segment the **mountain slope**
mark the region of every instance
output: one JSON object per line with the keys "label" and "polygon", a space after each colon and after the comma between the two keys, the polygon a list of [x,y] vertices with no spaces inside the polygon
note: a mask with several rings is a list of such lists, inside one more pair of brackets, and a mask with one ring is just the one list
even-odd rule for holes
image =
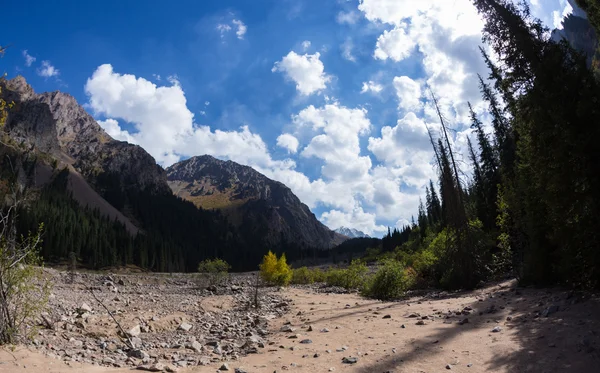
{"label": "mountain slope", "polygon": [[370,236],[361,231],[357,230],[358,229],[343,227],[343,226],[334,230],[336,232],[347,237],[352,238],[370,238]]}
{"label": "mountain slope", "polygon": [[343,241],[344,237],[333,232],[320,222],[316,218],[309,208],[298,199],[288,187],[281,183],[270,179],[251,168],[231,161],[221,161],[207,154],[182,161],[166,169],[169,184],[175,195],[190,201],[202,208],[222,210],[229,218],[231,222],[243,231],[249,231],[262,236],[264,242],[270,245],[285,243],[298,245],[302,247],[322,249],[330,248]]}

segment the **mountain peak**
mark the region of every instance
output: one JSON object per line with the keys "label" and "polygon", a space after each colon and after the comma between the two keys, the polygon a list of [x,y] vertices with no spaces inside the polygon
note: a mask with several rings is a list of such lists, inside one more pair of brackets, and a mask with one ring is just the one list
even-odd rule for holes
{"label": "mountain peak", "polygon": [[351,238],[369,238],[370,236],[361,231],[354,228],[350,228],[342,226],[334,230],[335,232]]}
{"label": "mountain peak", "polygon": [[166,169],[169,184],[174,194],[193,203],[198,207],[221,210],[229,219],[232,224],[261,236],[265,243],[272,244],[284,243],[313,248],[329,248],[342,241],[340,237],[330,230],[317,219],[307,206],[300,201],[287,186],[277,181],[272,180],[250,167],[231,161],[223,161],[207,155],[190,158],[172,165]]}

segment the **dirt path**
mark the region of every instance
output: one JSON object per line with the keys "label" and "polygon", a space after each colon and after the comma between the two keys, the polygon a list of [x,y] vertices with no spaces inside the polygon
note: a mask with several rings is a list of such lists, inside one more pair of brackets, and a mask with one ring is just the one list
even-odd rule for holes
{"label": "dirt path", "polygon": [[[241,368],[247,372],[362,372],[366,373],[401,372],[565,372],[598,372],[600,364],[600,302],[598,298],[556,290],[516,289],[511,281],[476,291],[458,294],[442,294],[392,303],[384,303],[366,299],[350,294],[321,294],[312,289],[286,289],[285,296],[294,300],[289,316],[273,321],[271,329],[277,332],[269,338],[270,344],[259,352],[229,363],[230,369]],[[0,372],[125,372],[131,369],[114,369],[63,363],[29,351],[24,347],[20,347],[11,355],[5,350],[0,351]],[[181,372],[215,372],[221,364],[213,364],[209,366],[180,369]],[[358,357],[356,364],[342,363],[344,357]],[[286,321],[293,332],[280,332]],[[300,343],[307,338],[312,343]],[[496,332],[491,331],[497,327],[502,330]]]}

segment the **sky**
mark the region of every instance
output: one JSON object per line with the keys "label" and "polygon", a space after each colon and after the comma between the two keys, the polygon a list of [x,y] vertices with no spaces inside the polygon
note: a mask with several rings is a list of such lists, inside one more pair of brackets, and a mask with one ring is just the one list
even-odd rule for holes
{"label": "sky", "polygon": [[[477,74],[489,75],[479,53],[482,23],[469,0],[329,0],[145,1],[30,1],[4,3],[1,45],[10,45],[0,63],[0,68],[9,78],[22,74],[37,92],[61,90],[74,96],[112,137],[142,146],[164,167],[192,156],[205,154],[251,166],[271,178],[285,183],[329,228],[350,227],[378,237],[391,228],[404,226],[416,212],[430,179],[437,180],[426,127],[437,133],[439,126],[427,86],[435,93],[451,131],[453,147],[458,154],[460,167],[468,178],[466,139],[471,135],[466,102],[470,102],[486,124],[489,120],[479,92]],[[551,28],[560,27],[560,20],[573,9],[565,0],[529,0],[533,14]]]}

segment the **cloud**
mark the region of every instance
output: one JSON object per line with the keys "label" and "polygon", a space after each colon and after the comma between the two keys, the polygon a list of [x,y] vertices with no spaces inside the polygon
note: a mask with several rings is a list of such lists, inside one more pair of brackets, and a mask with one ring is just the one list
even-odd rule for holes
{"label": "cloud", "polygon": [[96,122],[106,131],[108,135],[115,139],[120,141],[124,141],[128,142],[132,144],[137,144],[137,143],[134,137],[130,135],[127,131],[122,130],[117,120],[113,119],[109,119],[105,120],[100,120]]}
{"label": "cloud", "polygon": [[397,62],[405,59],[410,56],[415,48],[416,44],[415,40],[411,36],[407,34],[404,28],[396,28],[390,31],[386,30],[383,34],[378,37],[376,44],[376,48],[374,52],[374,58],[382,60],[391,59]]}
{"label": "cloud", "polygon": [[345,227],[354,228],[366,232],[384,232],[388,229],[384,226],[376,224],[376,215],[373,213],[366,213],[359,204],[350,212],[345,212],[337,210],[331,210],[322,214],[321,219],[325,224],[334,229],[344,226]]}
{"label": "cloud", "polygon": [[337,14],[336,19],[337,23],[342,24],[348,24],[352,25],[356,23],[360,18],[360,13],[359,13],[355,11],[351,11],[345,12],[346,11],[341,11]]}
{"label": "cloud", "polygon": [[[187,156],[198,155],[198,149],[202,149],[203,153],[235,160],[241,163],[256,165],[263,167],[288,167],[292,164],[272,160],[266,145],[259,135],[251,132],[248,126],[243,126],[237,131],[212,131],[210,127],[197,125],[194,121],[194,116],[187,106],[187,101],[181,85],[173,78],[170,86],[159,86],[143,78],[132,75],[115,73],[111,65],[107,64],[98,67],[91,77],[86,81],[85,91],[89,99],[88,104],[96,116],[103,116],[108,119],[99,122],[107,132],[116,138],[141,145],[165,167]],[[134,131],[123,130],[115,119],[131,124]]]}
{"label": "cloud", "polygon": [[41,62],[41,67],[37,69],[37,73],[38,75],[46,78],[59,76],[60,72],[60,71],[51,64],[50,61],[45,60]]}
{"label": "cloud", "polygon": [[22,54],[25,59],[25,65],[26,67],[30,67],[36,60],[36,58],[28,54],[28,50],[24,50],[23,49]]}
{"label": "cloud", "polygon": [[302,42],[302,47],[304,49],[302,50],[306,52],[310,47],[311,46],[311,42],[307,40],[306,40]]}
{"label": "cloud", "polygon": [[220,33],[221,38],[222,38],[226,35],[225,34],[232,30],[232,28],[230,25],[226,24],[218,24],[216,27],[216,28]]}
{"label": "cloud", "polygon": [[343,58],[350,61],[355,62],[356,60],[352,53],[354,46],[352,39],[349,36],[341,46],[342,54]]}
{"label": "cloud", "polygon": [[247,26],[240,20],[235,19],[231,21],[236,26],[237,26],[236,34],[238,38],[238,39],[242,40],[243,39],[245,34],[247,31]]}
{"label": "cloud", "polygon": [[403,76],[399,77],[394,77],[393,82],[394,87],[396,91],[397,96],[399,100],[399,108],[400,108],[406,111],[414,110],[418,110],[421,106],[421,88],[420,84],[407,76]]}
{"label": "cloud", "polygon": [[277,145],[282,148],[287,149],[288,153],[297,153],[299,143],[298,139],[294,136],[290,134],[286,133],[285,133],[277,137]]}
{"label": "cloud", "polygon": [[331,76],[327,75],[324,71],[324,66],[320,59],[320,53],[300,55],[291,50],[287,55],[283,57],[281,61],[276,62],[271,72],[280,72],[284,74],[286,78],[295,82],[297,90],[303,95],[307,96],[326,89],[326,84],[331,80]]}
{"label": "cloud", "polygon": [[382,91],[383,90],[383,86],[373,81],[369,81],[367,82],[363,82],[362,86],[361,93],[365,93],[369,92],[378,93]]}

